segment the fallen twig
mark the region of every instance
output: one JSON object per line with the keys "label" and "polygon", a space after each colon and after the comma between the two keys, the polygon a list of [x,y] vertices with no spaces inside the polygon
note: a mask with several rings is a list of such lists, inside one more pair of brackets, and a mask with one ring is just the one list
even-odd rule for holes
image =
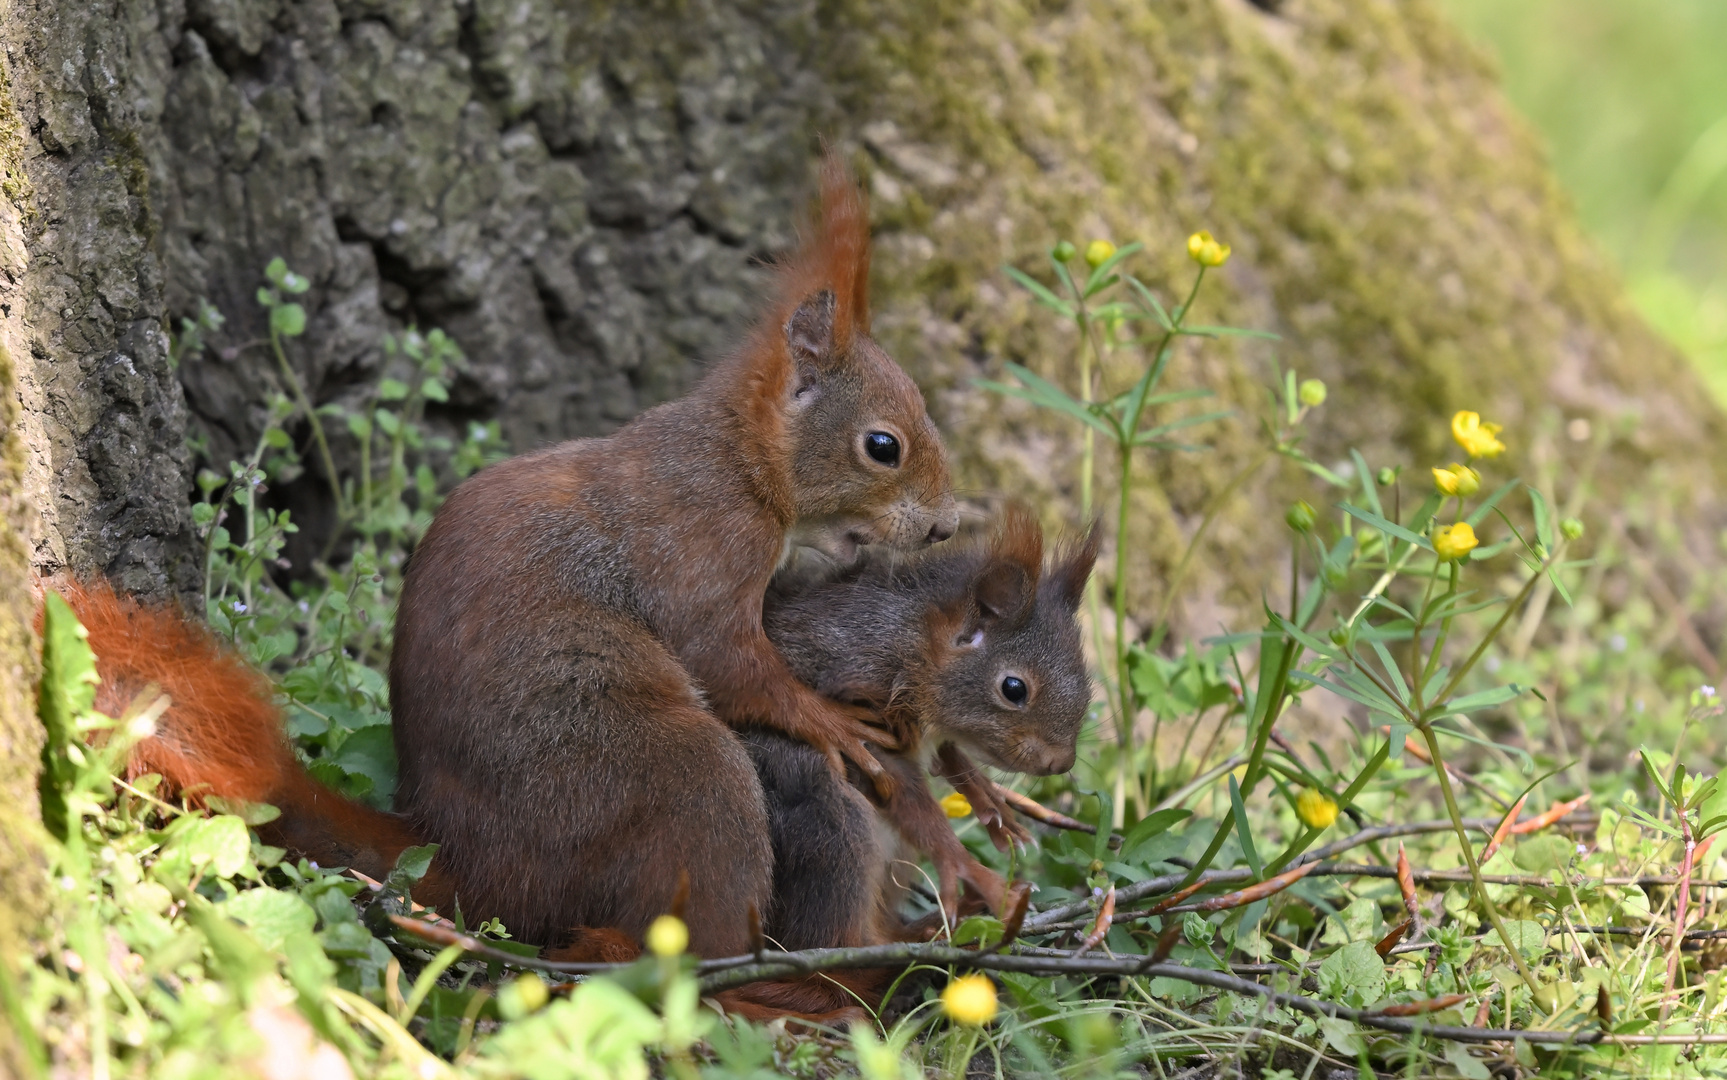
{"label": "fallen twig", "polygon": [[[1308,852],[1297,865],[1320,862],[1347,850],[1383,839],[1452,830],[1450,821],[1425,821],[1421,822],[1373,826]],[[1177,888],[1186,877],[1185,872],[1149,878],[1118,888],[1118,904],[1125,904]],[[1038,932],[1089,910],[1088,902],[1078,901],[1047,910],[1028,918],[1024,932]],[[1203,885],[1251,880],[1252,872],[1244,868],[1206,871],[1195,884]],[[1465,819],[1465,825],[1489,835],[1497,822],[1492,819]]]}
{"label": "fallen twig", "polygon": [[1112,885],[1102,900],[1095,922],[1074,955],[1079,956],[1102,943],[1112,926],[1117,900],[1116,890]]}
{"label": "fallen twig", "polygon": [[[1210,871],[1179,897],[1167,897],[1149,908],[1117,913],[1114,920],[1118,924],[1162,914],[1204,910],[1205,901],[1188,904],[1173,903],[1205,886],[1251,880],[1252,872],[1244,867],[1227,870]],[[1365,877],[1395,879],[1399,876],[1396,868],[1370,864],[1304,863],[1299,866],[1315,877]],[[1026,921],[1023,933],[1046,933],[1075,928],[1082,924],[1051,916],[1088,911],[1087,904],[1063,906]],[[1674,876],[1645,876],[1641,877],[1573,878],[1572,883],[1622,886],[1669,886],[1679,884]],[[1466,869],[1434,870],[1412,869],[1408,875],[1413,882],[1429,884],[1464,884],[1472,881]],[[1550,888],[1555,884],[1551,878],[1538,875],[1506,875],[1484,874],[1481,879],[1487,884]],[[1135,891],[1140,896],[1156,893],[1156,887],[1140,891],[1141,886],[1172,888],[1179,883],[1184,875],[1169,874],[1120,888],[1118,898]],[[1722,886],[1725,882],[1709,882],[1710,886]]]}

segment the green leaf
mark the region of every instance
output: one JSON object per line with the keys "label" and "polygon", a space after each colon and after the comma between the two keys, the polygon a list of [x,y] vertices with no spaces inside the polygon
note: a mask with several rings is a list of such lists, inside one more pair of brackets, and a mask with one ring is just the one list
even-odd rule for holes
{"label": "green leaf", "polygon": [[1165,308],[1151,291],[1135,277],[1129,275],[1126,279],[1130,288],[1138,295],[1142,303],[1164,330],[1171,331],[1175,329],[1173,321]]}
{"label": "green leaf", "polygon": [[296,337],[304,332],[306,324],[306,315],[303,307],[296,303],[285,303],[274,306],[270,313],[270,326],[274,332],[284,337]]}
{"label": "green leaf", "polygon": [[448,391],[440,380],[434,377],[429,377],[422,382],[421,393],[423,397],[432,402],[444,403],[449,400]]}
{"label": "green leaf", "polygon": [[1102,861],[1109,855],[1109,847],[1113,818],[1113,796],[1107,791],[1099,791],[1097,795],[1099,809],[1093,841],[1093,860]]}
{"label": "green leaf", "polygon": [[246,926],[258,943],[269,951],[280,951],[290,936],[299,933],[311,934],[316,922],[316,915],[311,906],[299,896],[267,887],[260,887],[244,891],[217,906],[218,911]]}
{"label": "green leaf", "polygon": [[1453,1042],[1445,1044],[1444,1055],[1446,1062],[1452,1066],[1463,1080],[1491,1080],[1493,1073],[1485,1063],[1474,1056],[1471,1049],[1467,1044]]}
{"label": "green leaf", "polygon": [[1425,550],[1432,551],[1431,543],[1427,539],[1368,510],[1354,506],[1346,502],[1338,505],[1347,513],[1375,529],[1413,544]]}
{"label": "green leaf", "polygon": [[439,847],[438,843],[407,847],[401,852],[385,882],[389,887],[403,893],[409,893],[414,885],[424,878]]}
{"label": "green leaf", "polygon": [[[1546,932],[1540,923],[1530,920],[1511,919],[1504,921],[1508,939],[1528,961],[1536,960],[1546,952]],[[1489,943],[1498,944],[1496,934],[1488,938]]]}
{"label": "green leaf", "polygon": [[990,946],[1001,940],[1004,930],[1003,923],[998,919],[985,915],[967,917],[954,930],[951,943],[956,946],[961,946],[975,942],[984,947]]}
{"label": "green leaf", "polygon": [[379,382],[378,391],[380,399],[388,401],[397,401],[405,399],[410,391],[406,383],[393,378],[384,378]]}
{"label": "green leaf", "polygon": [[1551,513],[1546,497],[1537,489],[1532,487],[1528,489],[1531,501],[1537,539],[1550,552],[1555,546],[1552,528]]}
{"label": "green leaf", "polygon": [[1031,293],[1041,303],[1067,318],[1075,318],[1075,309],[1071,304],[1057,296],[1046,287],[1015,267],[1004,265],[1003,270],[1014,281]]}
{"label": "green leaf", "polygon": [[1473,527],[1477,527],[1494,509],[1501,500],[1520,485],[1521,481],[1517,479],[1512,479],[1499,487],[1474,509],[1465,519]]}
{"label": "green leaf", "polygon": [[1651,759],[1648,749],[1640,749],[1639,756],[1645,771],[1652,784],[1667,802],[1676,805],[1678,801],[1661,776]]}
{"label": "green leaf", "polygon": [[1274,333],[1253,329],[1225,326],[1199,325],[1197,326],[1184,326],[1177,332],[1182,335],[1189,336],[1216,337],[1251,337],[1269,340],[1280,340],[1280,336]]}
{"label": "green leaf", "polygon": [[1238,837],[1249,866],[1256,881],[1264,877],[1263,866],[1253,839],[1252,831],[1236,777],[1229,775],[1229,793]]}
{"label": "green leaf", "polygon": [[1519,696],[1526,688],[1515,684],[1508,684],[1454,699],[1440,706],[1448,713],[1467,713],[1505,703]]}
{"label": "green leaf", "polygon": [[251,850],[250,837],[244,820],[237,816],[225,814],[202,820],[195,820],[176,836],[171,848],[184,854],[194,869],[204,868],[206,873],[225,878],[237,875],[249,861]]}
{"label": "green leaf", "polygon": [[267,280],[280,287],[289,271],[285,259],[280,256],[276,256],[269,261],[264,272]]}
{"label": "green leaf", "polygon": [[1351,448],[1350,455],[1357,470],[1358,477],[1361,481],[1363,498],[1367,505],[1367,509],[1376,515],[1383,516],[1383,509],[1377,493],[1377,483],[1374,472],[1370,470],[1362,454],[1358,450]]}
{"label": "green leaf", "polygon": [[1317,1020],[1320,1031],[1324,1034],[1326,1043],[1346,1059],[1351,1060],[1358,1058],[1362,1054],[1365,1044],[1357,1026],[1352,1022],[1341,1017],[1323,1016]]}
{"label": "green leaf", "polygon": [[1045,380],[1021,366],[1011,363],[1005,366],[1025,385],[1017,387],[982,379],[975,380],[976,385],[995,392],[1029,401],[1040,406],[1064,413],[1099,430],[1113,440],[1118,437],[1114,425],[1104,419]]}
{"label": "green leaf", "polygon": [[1513,861],[1516,866],[1528,872],[1543,875],[1552,870],[1567,871],[1575,854],[1575,844],[1566,837],[1557,835],[1545,835],[1518,840],[1513,851]]}
{"label": "green leaf", "polygon": [[1383,997],[1386,983],[1384,963],[1375,951],[1373,943],[1358,939],[1336,950],[1321,963],[1317,976],[1320,994],[1331,1000],[1362,1005],[1373,1003]]}
{"label": "green leaf", "polygon": [[1172,432],[1229,417],[1233,414],[1233,410],[1220,410],[1181,419],[1141,431],[1135,437],[1135,445],[1150,445],[1161,440],[1165,436]]}
{"label": "green leaf", "polygon": [[1121,848],[1122,855],[1129,861],[1139,861],[1135,855],[1136,850],[1166,832],[1176,824],[1191,816],[1192,812],[1184,809],[1165,809],[1153,813],[1137,822],[1124,838]]}
{"label": "green leaf", "polygon": [[78,824],[69,815],[67,797],[74,784],[78,768],[67,754],[77,737],[76,719],[91,709],[99,679],[95,669],[95,657],[87,643],[88,634],[64,599],[49,589],[44,596],[42,666],[37,711],[48,733],[41,751],[42,771],[38,781],[42,821],[52,835],[63,842],[70,839]]}
{"label": "green leaf", "polygon": [[1439,492],[1435,491],[1428,495],[1409,522],[1409,528],[1419,534],[1425,531],[1429,523],[1444,501],[1444,497]]}

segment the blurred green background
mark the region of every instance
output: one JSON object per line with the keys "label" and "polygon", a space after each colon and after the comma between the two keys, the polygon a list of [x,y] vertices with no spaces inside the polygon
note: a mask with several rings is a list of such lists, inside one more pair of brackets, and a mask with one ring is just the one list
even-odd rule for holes
{"label": "blurred green background", "polygon": [[1585,226],[1622,270],[1633,299],[1646,318],[1694,360],[1720,403],[1727,407],[1727,0],[1442,0],[1462,27],[1499,62],[1507,94],[1545,139],[1555,171],[1572,196]]}

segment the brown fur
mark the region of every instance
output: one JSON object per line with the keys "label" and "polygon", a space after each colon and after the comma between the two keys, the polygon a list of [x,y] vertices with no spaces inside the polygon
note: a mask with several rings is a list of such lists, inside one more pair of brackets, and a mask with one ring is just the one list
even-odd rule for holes
{"label": "brown fur", "polygon": [[[636,938],[667,907],[680,872],[692,881],[687,913],[693,952],[716,957],[745,950],[748,908],[766,909],[773,866],[760,785],[732,725],[778,729],[877,775],[886,775],[863,743],[890,741],[861,722],[868,714],[825,699],[795,678],[761,628],[761,596],[790,541],[850,559],[860,542],[916,547],[951,534],[956,520],[942,448],[915,386],[866,334],[867,228],[861,196],[832,159],[823,172],[823,225],[782,269],[768,313],[740,351],[720,362],[688,397],[648,411],[609,438],[572,441],[489,468],[461,486],[446,501],[409,563],[399,610],[390,680],[401,780],[397,805],[440,849],[437,861],[470,914],[499,917],[522,939],[548,943],[572,926],[611,927]],[[897,469],[867,459],[862,442],[869,431],[891,432],[902,449]]]}

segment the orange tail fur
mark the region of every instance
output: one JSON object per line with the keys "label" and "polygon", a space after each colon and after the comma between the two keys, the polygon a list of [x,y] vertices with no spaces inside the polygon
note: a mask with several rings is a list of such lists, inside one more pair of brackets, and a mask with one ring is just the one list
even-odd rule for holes
{"label": "orange tail fur", "polygon": [[157,723],[155,733],[135,744],[127,764],[128,779],[158,772],[167,792],[201,804],[208,797],[276,805],[282,816],[259,830],[265,839],[325,865],[347,865],[376,878],[386,875],[403,849],[421,842],[404,820],[345,798],[321,786],[305,770],[289,745],[269,680],[221,642],[209,630],[168,607],[147,608],[101,584],[60,586],[61,592],[88,631],[100,678],[95,707],[109,715],[120,716],[135,697],[153,685],[172,701]]}

